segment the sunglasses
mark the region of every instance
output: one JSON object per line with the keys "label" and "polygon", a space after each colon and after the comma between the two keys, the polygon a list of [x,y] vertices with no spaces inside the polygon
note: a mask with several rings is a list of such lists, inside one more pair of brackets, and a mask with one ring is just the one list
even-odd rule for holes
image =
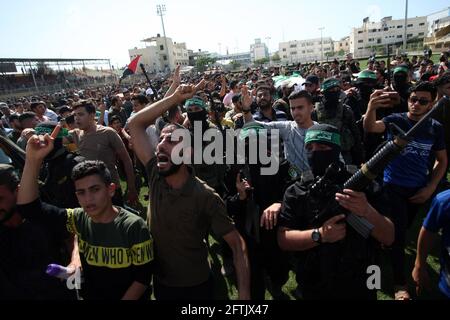
{"label": "sunglasses", "polygon": [[420,99],[416,97],[411,97],[410,100],[410,102],[414,104],[418,102],[421,106],[425,106],[429,104],[430,102],[429,100],[421,98],[422,99]]}

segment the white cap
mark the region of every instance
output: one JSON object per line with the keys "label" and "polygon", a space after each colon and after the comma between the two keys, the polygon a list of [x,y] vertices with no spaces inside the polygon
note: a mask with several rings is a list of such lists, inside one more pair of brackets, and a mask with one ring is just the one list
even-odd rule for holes
{"label": "white cap", "polygon": [[146,95],[153,95],[154,93],[152,89],[150,88],[148,88],[145,92]]}

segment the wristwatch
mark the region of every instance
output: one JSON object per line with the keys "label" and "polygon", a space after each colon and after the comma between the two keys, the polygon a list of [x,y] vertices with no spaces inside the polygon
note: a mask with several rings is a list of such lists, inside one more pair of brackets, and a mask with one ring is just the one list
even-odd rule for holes
{"label": "wristwatch", "polygon": [[320,244],[322,243],[322,239],[321,235],[319,231],[319,229],[314,229],[312,233],[312,239],[315,243]]}

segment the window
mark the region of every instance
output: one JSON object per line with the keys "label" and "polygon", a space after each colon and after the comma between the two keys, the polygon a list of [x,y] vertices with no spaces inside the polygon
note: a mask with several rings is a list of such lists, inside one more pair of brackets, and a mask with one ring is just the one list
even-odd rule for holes
{"label": "window", "polygon": [[408,34],[407,37],[409,38],[413,37],[413,34]]}
{"label": "window", "polygon": [[413,27],[413,24],[408,24],[407,28],[408,27],[409,28]]}
{"label": "window", "polygon": [[160,45],[160,50],[163,51],[164,50],[164,46],[162,45]]}
{"label": "window", "polygon": [[363,47],[359,47],[358,50],[363,50],[364,48]]}
{"label": "window", "polygon": [[165,54],[163,57],[164,62],[165,61],[167,60],[167,56]]}
{"label": "window", "polygon": [[397,38],[403,38],[403,35],[397,35]]}
{"label": "window", "polygon": [[382,38],[378,38],[377,40],[377,44],[381,44],[382,42]]}
{"label": "window", "polygon": [[402,25],[398,25],[397,28],[398,29],[403,28],[403,26]]}
{"label": "window", "polygon": [[424,23],[420,23],[419,26],[424,26],[426,24]]}
{"label": "window", "polygon": [[291,55],[297,55],[297,51],[293,51],[292,53],[291,51]]}
{"label": "window", "polygon": [[302,54],[305,54],[307,52],[304,50],[302,50]]}
{"label": "window", "polygon": [[384,30],[384,31],[388,31],[389,29],[389,27],[385,27]]}
{"label": "window", "polygon": [[375,40],[373,38],[369,38],[368,40],[369,42],[373,42]]}
{"label": "window", "polygon": [[358,40],[358,43],[363,43],[363,40]]}
{"label": "window", "polygon": [[281,51],[286,52],[286,48],[282,48],[284,49]]}
{"label": "window", "polygon": [[295,48],[298,46],[296,44],[292,44],[291,43],[290,48]]}
{"label": "window", "polygon": [[422,32],[417,35],[419,36],[424,36],[424,33]]}
{"label": "window", "polygon": [[358,31],[358,34],[362,34],[364,32],[362,31]]}
{"label": "window", "polygon": [[372,31],[373,33],[377,32],[377,29],[373,29]]}
{"label": "window", "polygon": [[287,59],[287,55],[283,55],[283,58],[286,59]]}

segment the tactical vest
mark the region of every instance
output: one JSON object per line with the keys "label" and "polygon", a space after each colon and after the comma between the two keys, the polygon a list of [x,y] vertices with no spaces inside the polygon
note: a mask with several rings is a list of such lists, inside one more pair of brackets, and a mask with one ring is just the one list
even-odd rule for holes
{"label": "tactical vest", "polygon": [[[322,244],[319,246],[301,253],[300,258],[304,275],[303,281],[305,288],[320,288],[328,293],[333,292],[339,292],[339,287],[344,284],[350,281],[356,281],[361,284],[365,284],[366,270],[367,266],[375,263],[374,259],[375,257],[373,243],[372,239],[364,240],[357,232],[347,225],[347,236],[344,240],[331,244]],[[306,224],[305,228],[307,230],[321,227],[325,221],[317,221],[317,215],[325,205],[326,199],[314,199],[317,201],[312,201],[308,190],[310,186],[303,186],[304,194],[302,197],[303,205],[299,207],[303,210],[303,220]],[[327,220],[332,217],[328,217],[324,219]]]}
{"label": "tactical vest", "polygon": [[355,144],[355,140],[349,126],[350,119],[348,111],[342,102],[340,102],[337,108],[336,114],[332,117],[329,113],[325,108],[323,103],[320,102],[316,104],[315,108],[317,116],[317,121],[320,123],[332,125],[336,127],[340,131],[341,137],[341,150],[348,153]]}

